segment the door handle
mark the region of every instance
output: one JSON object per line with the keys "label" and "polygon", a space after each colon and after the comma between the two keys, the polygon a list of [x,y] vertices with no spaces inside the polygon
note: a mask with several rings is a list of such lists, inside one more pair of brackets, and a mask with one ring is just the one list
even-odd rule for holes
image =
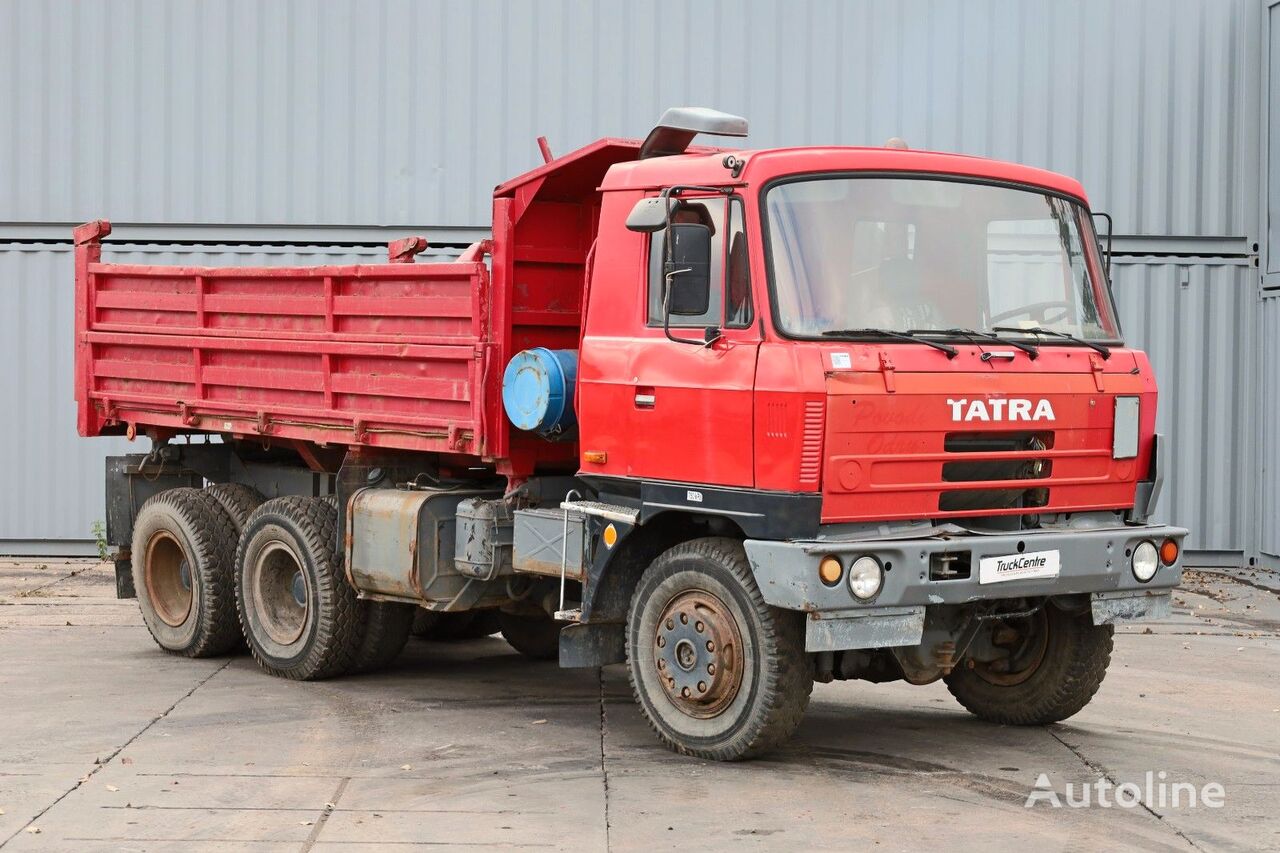
{"label": "door handle", "polygon": [[636,408],[649,409],[654,409],[656,402],[656,396],[653,387],[636,387],[634,399]]}

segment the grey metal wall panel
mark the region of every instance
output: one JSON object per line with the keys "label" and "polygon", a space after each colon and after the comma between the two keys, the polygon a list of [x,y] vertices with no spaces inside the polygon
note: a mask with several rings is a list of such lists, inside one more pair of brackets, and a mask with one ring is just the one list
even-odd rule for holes
{"label": "grey metal wall panel", "polygon": [[[6,488],[0,489],[0,553],[63,553],[84,551],[83,543],[92,538],[92,522],[104,519],[102,470],[104,456],[124,452],[143,452],[149,446],[145,440],[134,444],[115,438],[82,439],[76,434],[72,379],[73,351],[73,264],[69,246],[0,245],[0,397],[8,414],[0,420],[0,468]],[[129,247],[123,250],[106,245],[105,260],[133,263],[235,266],[370,263],[386,259],[385,249],[221,247]]]}
{"label": "grey metal wall panel", "polygon": [[0,172],[0,221],[69,223],[100,216],[131,222],[457,226],[482,228],[488,221],[488,194],[496,183],[539,163],[533,137],[545,133],[560,152],[603,135],[643,135],[664,107],[681,104],[709,104],[750,117],[753,145],[832,143],[878,145],[895,134],[918,146],[1012,159],[1078,176],[1124,234],[1256,237],[1253,176],[1242,165],[1254,144],[1257,112],[1247,106],[1260,13],[1254,0],[1146,0],[1139,2],[1032,0],[765,0],[694,3],[572,0],[444,2],[405,0],[144,0],[85,3],[68,0],[0,0],[0,116],[0,163],[23,164]]}
{"label": "grey metal wall panel", "polygon": [[1275,513],[1257,515],[1251,491],[1254,480],[1251,469],[1253,396],[1251,374],[1256,345],[1256,270],[1245,262],[1188,261],[1176,263],[1153,258],[1143,262],[1116,264],[1113,268],[1114,288],[1126,341],[1147,351],[1160,388],[1157,429],[1170,442],[1169,474],[1157,513],[1159,519],[1188,527],[1192,531],[1186,547],[1204,551],[1243,551],[1252,547],[1255,522],[1268,528],[1274,541],[1280,534],[1280,520]]}
{"label": "grey metal wall panel", "polygon": [[1257,549],[1272,558],[1273,565],[1280,562],[1280,293],[1268,293],[1259,301],[1260,327],[1259,357],[1260,391],[1257,413],[1258,461],[1254,474],[1260,495],[1258,511]]}

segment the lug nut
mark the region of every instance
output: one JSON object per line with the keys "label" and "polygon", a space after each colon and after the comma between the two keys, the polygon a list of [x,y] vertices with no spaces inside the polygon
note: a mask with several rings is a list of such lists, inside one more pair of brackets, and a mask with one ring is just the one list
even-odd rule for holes
{"label": "lug nut", "polygon": [[707,671],[709,675],[714,675],[716,671],[716,667],[714,663],[709,663],[707,666]]}
{"label": "lug nut", "polygon": [[674,620],[669,619],[665,622],[667,630],[674,630]]}
{"label": "lug nut", "polygon": [[688,616],[684,613],[680,613],[680,620],[682,624],[688,624]]}
{"label": "lug nut", "polygon": [[713,641],[708,640],[706,644],[706,648],[708,652],[715,652],[715,645]]}
{"label": "lug nut", "polygon": [[700,633],[704,632],[705,626],[703,622],[699,620],[695,624],[695,630]]}
{"label": "lug nut", "polygon": [[665,647],[666,643],[665,637],[659,636],[656,641],[659,648]]}
{"label": "lug nut", "polygon": [[698,682],[698,689],[700,693],[705,693],[707,689],[707,686],[705,682]]}
{"label": "lug nut", "polygon": [[657,662],[658,669],[666,669],[666,662],[664,658],[659,658]]}
{"label": "lug nut", "polygon": [[691,697],[691,692],[688,687],[683,687],[681,692],[682,697],[687,698]]}

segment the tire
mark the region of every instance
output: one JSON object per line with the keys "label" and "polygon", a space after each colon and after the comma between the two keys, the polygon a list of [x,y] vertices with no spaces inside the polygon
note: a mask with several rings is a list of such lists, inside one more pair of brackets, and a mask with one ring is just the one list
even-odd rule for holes
{"label": "tire", "polygon": [[316,680],[344,674],[355,665],[364,635],[365,610],[343,573],[341,556],[335,552],[336,508],[324,499],[290,496],[268,500],[251,515],[240,538],[236,564],[236,602],[239,619],[254,658],[269,674],[297,680]]}
{"label": "tire", "polygon": [[366,614],[363,638],[352,669],[356,672],[370,672],[387,666],[400,654],[407,642],[418,608],[413,604],[379,601],[366,602],[364,607]]}
{"label": "tire", "polygon": [[235,525],[238,536],[243,529],[250,515],[265,501],[265,497],[254,488],[239,483],[218,483],[205,486],[204,493],[214,498],[223,508],[231,518]]}
{"label": "tire", "polygon": [[505,640],[520,654],[532,660],[554,660],[558,658],[560,632],[568,623],[555,620],[549,616],[543,615],[510,614],[500,611],[497,618],[499,630]]}
{"label": "tire", "polygon": [[807,706],[813,683],[812,663],[805,651],[803,614],[770,607],[760,593],[740,541],[724,538],[702,538],[677,545],[660,555],[643,574],[632,597],[627,626],[627,665],[635,699],[661,742],[678,753],[714,760],[738,760],[757,756],[785,742],[795,731]]}
{"label": "tire", "polygon": [[227,654],[237,645],[240,635],[235,613],[234,574],[236,533],[233,523],[217,501],[194,488],[178,488],[161,492],[144,503],[135,521],[132,542],[132,576],[144,623],[160,648],[173,653],[198,658]]}
{"label": "tire", "polygon": [[970,712],[984,721],[1007,725],[1045,725],[1069,718],[1088,704],[1104,679],[1113,646],[1113,625],[1093,626],[1089,613],[1073,614],[1047,604],[1037,615],[1025,620],[1012,620],[1007,624],[1017,629],[1019,623],[1043,628],[1022,627],[1033,663],[1011,672],[997,672],[987,665],[966,659],[944,679],[950,692]]}
{"label": "tire", "polygon": [[420,607],[413,620],[412,635],[421,639],[440,642],[461,641],[483,638],[499,632],[498,612],[494,610],[486,610],[450,612],[429,611]]}

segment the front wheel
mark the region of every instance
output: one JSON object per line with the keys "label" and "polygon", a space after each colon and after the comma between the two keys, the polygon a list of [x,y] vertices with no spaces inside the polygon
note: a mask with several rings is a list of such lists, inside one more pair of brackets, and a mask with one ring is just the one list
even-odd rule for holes
{"label": "front wheel", "polygon": [[676,752],[714,760],[737,760],[758,755],[786,741],[798,726],[814,684],[811,661],[805,652],[803,614],[769,607],[758,590],[741,542],[725,538],[704,538],[680,544],[660,555],[644,573],[632,598],[627,629],[627,663],[635,698],[661,741]]}
{"label": "front wheel", "polygon": [[1086,706],[1100,686],[1108,667],[1113,644],[1113,626],[1093,626],[1089,612],[1074,614],[1048,604],[1031,615],[992,621],[975,640],[969,655],[944,679],[951,693],[969,712],[986,721],[1008,725],[1045,725],[1069,718]]}

